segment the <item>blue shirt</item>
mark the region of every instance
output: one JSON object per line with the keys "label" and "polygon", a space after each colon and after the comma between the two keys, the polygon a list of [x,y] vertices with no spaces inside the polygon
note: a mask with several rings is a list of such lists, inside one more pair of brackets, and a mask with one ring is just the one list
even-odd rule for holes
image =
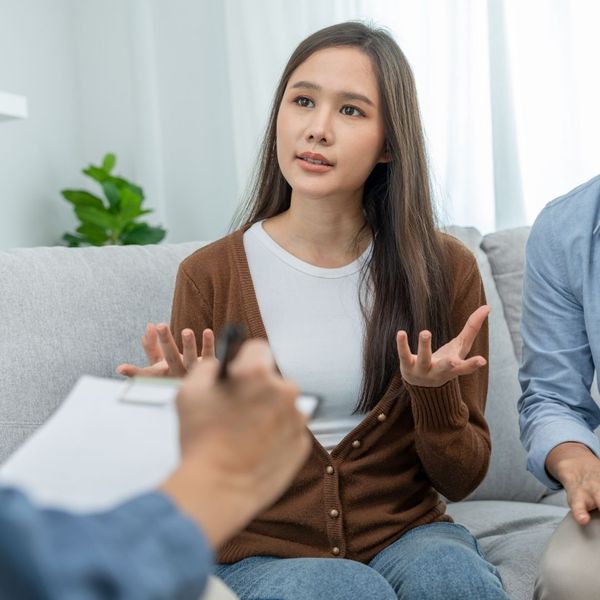
{"label": "blue shirt", "polygon": [[600,410],[590,394],[596,364],[600,364],[600,177],[596,177],[567,194],[549,203],[540,214],[533,226],[527,244],[523,291],[523,309],[521,325],[523,344],[523,360],[519,375],[522,393],[519,403],[521,439],[528,452],[528,469],[541,481],[552,489],[559,489],[561,485],[547,474],[544,466],[547,455],[553,447],[566,441],[581,442],[600,457],[600,442],[593,432],[600,423]]}
{"label": "blue shirt", "polygon": [[17,490],[0,489],[0,599],[26,599],[95,600],[100,598],[149,599],[169,598],[198,600],[212,567],[212,552],[197,526],[179,512],[167,496],[160,493],[145,494],[104,513],[79,515],[57,510],[38,509]]}

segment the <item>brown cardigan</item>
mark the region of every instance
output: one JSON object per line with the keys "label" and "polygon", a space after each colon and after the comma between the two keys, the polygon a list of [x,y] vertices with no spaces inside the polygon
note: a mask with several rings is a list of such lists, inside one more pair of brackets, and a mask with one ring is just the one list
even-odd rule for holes
{"label": "brown cardigan", "polygon": [[[241,533],[219,550],[219,562],[232,563],[253,555],[269,555],[281,557],[342,557],[366,563],[411,528],[435,521],[452,521],[438,492],[451,500],[460,500],[476,488],[487,471],[490,453],[490,436],[484,417],[488,370],[485,366],[474,374],[455,379],[439,388],[420,388],[404,383],[399,372],[392,378],[385,394],[359,425],[344,438],[330,454],[314,439],[311,455],[286,493],[270,508],[262,513]],[[199,339],[204,328],[211,328],[217,333],[230,320],[244,324],[251,337],[267,338],[259,310],[243,244],[243,231],[239,230],[194,252],[179,267],[173,305],[171,326],[179,345],[181,329],[191,328]],[[453,336],[461,330],[470,314],[486,301],[475,257],[456,239],[442,233],[442,241],[448,254],[453,289],[451,296],[451,324]],[[488,357],[488,332],[486,324],[477,338],[471,353]]]}

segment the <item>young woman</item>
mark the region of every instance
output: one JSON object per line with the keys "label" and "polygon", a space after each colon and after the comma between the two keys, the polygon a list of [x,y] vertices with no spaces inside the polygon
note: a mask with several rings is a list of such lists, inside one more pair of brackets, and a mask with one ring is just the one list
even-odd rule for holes
{"label": "young woman", "polygon": [[[462,244],[435,229],[424,143],[412,71],[398,46],[386,32],[358,23],[343,23],[319,31],[302,42],[291,56],[276,91],[253,192],[239,219],[240,229],[192,254],[179,267],[170,329],[181,336],[181,356],[166,325],[155,329],[151,324],[143,341],[152,365],[145,373],[182,373],[197,361],[195,337],[203,335],[203,354],[213,354],[213,336],[229,321],[244,324],[250,336],[268,339],[281,373],[304,389],[324,396],[319,418],[310,425],[314,438],[312,453],[286,494],[220,551],[217,573],[241,598],[315,599],[392,598],[507,598],[497,571],[483,556],[473,535],[446,515],[442,496],[457,501],[473,491],[487,472],[491,441],[483,415],[487,385],[487,308],[475,258]],[[131,375],[137,370],[129,365],[120,371]]]}

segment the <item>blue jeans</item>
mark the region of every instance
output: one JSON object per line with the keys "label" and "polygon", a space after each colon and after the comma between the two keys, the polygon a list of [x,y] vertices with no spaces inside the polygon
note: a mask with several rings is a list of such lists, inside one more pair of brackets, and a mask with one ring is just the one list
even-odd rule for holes
{"label": "blue jeans", "polygon": [[216,573],[242,600],[393,600],[399,599],[422,600],[508,600],[508,595],[504,592],[498,571],[483,555],[476,539],[462,525],[444,522],[437,522],[412,529],[374,557],[368,565],[353,560],[329,558],[304,558],[250,557],[233,564],[217,566]]}

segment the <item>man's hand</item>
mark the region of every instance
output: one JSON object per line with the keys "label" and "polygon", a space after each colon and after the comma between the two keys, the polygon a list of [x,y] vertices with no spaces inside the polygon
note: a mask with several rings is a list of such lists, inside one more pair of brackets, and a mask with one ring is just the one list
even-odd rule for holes
{"label": "man's hand", "polygon": [[194,368],[197,362],[205,358],[214,358],[215,354],[214,332],[210,329],[204,329],[202,337],[201,357],[198,357],[196,338],[192,329],[183,329],[182,334],[182,340],[183,354],[180,353],[168,325],[161,323],[156,326],[152,323],[148,323],[145,333],[142,337],[142,343],[148,362],[148,366],[142,367],[126,363],[119,365],[116,370],[119,374],[131,377],[135,376],[144,377],[183,377]]}
{"label": "man's hand", "polygon": [[305,419],[295,408],[296,386],[275,374],[273,357],[265,341],[251,340],[244,344],[228,369],[228,379],[222,383],[216,381],[218,365],[215,359],[202,360],[183,384],[176,400],[180,423],[181,466],[162,487],[184,511],[197,521],[213,545],[217,547],[244,527],[258,513],[269,506],[284,492],[307,457],[311,446]]}
{"label": "man's hand", "polygon": [[567,442],[558,445],[549,452],[546,461],[546,468],[549,473],[562,484],[566,491],[568,504],[577,523],[584,525],[590,522],[590,511],[600,508],[600,461],[587,446],[574,442]]}
{"label": "man's hand", "polygon": [[400,368],[403,379],[408,383],[415,386],[432,387],[439,387],[458,376],[472,373],[486,364],[486,360],[481,356],[466,358],[471,349],[476,337],[489,314],[490,310],[486,304],[477,309],[471,314],[459,335],[432,354],[431,335],[430,331],[421,331],[419,335],[417,355],[413,355],[409,346],[406,331],[399,331],[397,335],[397,349],[400,361]]}

